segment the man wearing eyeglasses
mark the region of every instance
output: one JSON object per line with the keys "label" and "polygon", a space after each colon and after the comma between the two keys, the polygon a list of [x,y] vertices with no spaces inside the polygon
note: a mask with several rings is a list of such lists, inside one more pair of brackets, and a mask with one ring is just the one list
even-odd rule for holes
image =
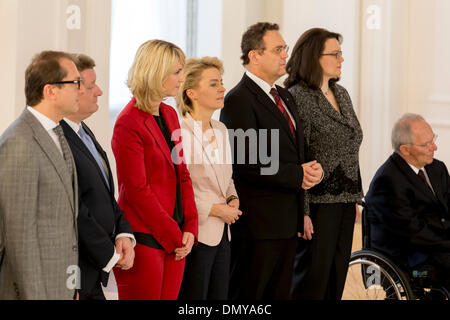
{"label": "man wearing eyeglasses", "polygon": [[[230,135],[234,148],[233,177],[241,202],[242,216],[231,228],[232,267],[230,287],[230,298],[235,299],[289,299],[298,232],[303,233],[303,216],[304,190],[317,184],[323,173],[321,166],[315,161],[304,163],[304,145],[303,124],[296,111],[294,100],[287,90],[274,84],[278,79],[286,73],[287,46],[281,35],[277,24],[259,23],[249,27],[243,35],[241,43],[242,54],[241,58],[246,71],[242,79],[225,97],[225,105],[221,113],[220,120],[230,129],[234,129],[236,134],[257,132],[257,139],[250,139],[243,149],[235,139],[241,138],[236,135]],[[261,158],[253,164],[251,158],[258,149],[260,156],[263,149],[269,152],[272,162],[278,163],[275,171],[267,173],[269,165]],[[243,157],[245,154],[245,163],[240,162]]]}
{"label": "man wearing eyeglasses", "polygon": [[63,52],[45,51],[36,55],[25,71],[25,90],[27,107],[18,118],[0,137],[0,300],[7,299],[73,299],[78,282],[78,256],[77,223],[78,208],[77,179],[74,160],[58,122],[64,117],[77,112],[79,96],[80,75],[71,56]]}
{"label": "man wearing eyeglasses", "polygon": [[103,94],[96,82],[95,61],[87,55],[81,54],[75,56],[76,66],[83,79],[80,92],[79,109],[76,113],[68,116],[60,122],[76,162],[79,191],[79,207],[78,224],[80,248],[79,253],[79,263],[81,271],[81,286],[79,290],[80,300],[106,300],[101,285],[107,286],[110,271],[116,266],[124,270],[130,269],[133,265],[135,240],[130,225],[123,217],[123,212],[119,207],[114,197],[114,185],[113,178],[107,155],[96,139],[93,133],[84,121],[98,110],[97,98]]}
{"label": "man wearing eyeglasses", "polygon": [[394,261],[405,268],[413,268],[425,263],[437,267],[448,283],[450,272],[450,179],[448,171],[444,163],[434,158],[434,153],[437,149],[435,142],[437,137],[430,126],[420,115],[412,114],[405,114],[396,123],[392,131],[392,143],[394,152],[375,174],[365,199],[368,208],[367,213],[371,229],[371,245],[394,259]]}

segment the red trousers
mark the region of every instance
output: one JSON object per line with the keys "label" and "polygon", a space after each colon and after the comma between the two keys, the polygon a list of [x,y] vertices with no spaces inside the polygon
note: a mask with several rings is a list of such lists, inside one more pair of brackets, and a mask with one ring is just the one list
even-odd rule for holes
{"label": "red trousers", "polygon": [[128,270],[123,270],[119,268],[114,268],[114,273],[117,283],[119,300],[176,300],[181,286],[185,264],[185,259],[175,261],[175,254],[169,254],[163,250],[151,248],[137,243],[135,249],[135,258],[133,267]]}

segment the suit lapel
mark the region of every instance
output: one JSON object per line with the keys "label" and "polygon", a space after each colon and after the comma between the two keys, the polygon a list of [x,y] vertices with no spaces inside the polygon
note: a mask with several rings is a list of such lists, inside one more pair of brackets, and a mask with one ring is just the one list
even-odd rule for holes
{"label": "suit lapel", "polygon": [[[191,132],[195,139],[199,142],[202,147],[202,154],[206,156],[209,162],[207,164],[211,165],[220,189],[224,197],[226,197],[226,190],[222,184],[223,178],[220,174],[222,172],[218,166],[219,164],[216,160],[210,157],[209,147],[208,146],[208,142],[203,139],[203,134],[201,124],[199,128],[196,127],[195,120],[188,114],[185,120],[188,128]],[[223,147],[223,142],[216,141],[219,149],[219,155],[221,150],[226,150],[220,148]],[[220,130],[214,127],[212,122],[211,124],[214,130]]]}
{"label": "suit lapel", "polygon": [[421,193],[425,195],[431,199],[435,202],[439,201],[438,200],[431,190],[424,181],[422,181],[420,177],[419,177],[402,157],[395,152],[394,152],[392,156],[393,159],[399,168],[410,182],[413,185],[421,191]]}
{"label": "suit lapel", "polygon": [[[350,120],[352,116],[350,112],[348,103],[345,98],[339,87],[335,85],[329,90],[333,90],[335,97],[341,111],[340,113],[334,109],[334,108],[324,95],[322,94],[320,90],[316,90],[310,89],[311,93],[317,100],[317,105],[321,112],[329,117],[335,121],[340,123],[346,126],[352,127]],[[306,87],[308,85],[302,84]]]}
{"label": "suit lapel", "polygon": [[[156,121],[152,115],[151,115],[145,120],[145,124],[154,138],[165,157],[174,169],[174,165],[171,157],[171,153],[169,149],[168,145]],[[171,132],[169,125],[169,120],[168,122],[166,117],[165,116],[165,121]],[[160,112],[162,112],[161,108],[160,107]],[[164,112],[163,115],[164,117]]]}
{"label": "suit lapel", "polygon": [[63,184],[71,205],[74,214],[76,213],[75,202],[75,193],[76,191],[74,186],[76,183],[76,166],[72,157],[71,161],[74,169],[73,183],[68,171],[67,166],[63,157],[52,139],[37,119],[26,109],[23,114],[25,119],[34,133],[34,138],[54,167]]}
{"label": "suit lapel", "polygon": [[436,170],[434,169],[436,168],[433,164],[435,163],[431,163],[430,165],[425,166],[425,169],[429,178],[431,184],[437,198],[442,205],[448,210],[447,205],[447,204],[444,199],[442,192],[442,187],[440,184],[440,173]]}
{"label": "suit lapel", "polygon": [[[113,179],[111,170],[107,155],[106,153],[96,139],[95,135],[93,133],[87,125],[83,122],[82,123],[83,127],[87,133],[91,138],[95,146],[97,151],[101,157],[104,162],[105,163],[108,177],[108,182],[112,193],[114,193],[113,186]],[[103,179],[103,172],[99,171],[100,174]],[[97,162],[93,158],[92,156],[92,161],[93,159],[97,165]],[[107,183],[105,185],[108,187]]]}
{"label": "suit lapel", "polygon": [[[70,144],[72,145],[86,156],[92,163],[96,167],[97,171],[101,178],[106,188],[108,189],[107,185],[102,172],[92,154],[78,135],[64,120],[61,120],[60,123],[63,128],[66,137]],[[91,137],[97,150],[101,155],[107,164],[104,154],[98,150],[98,144],[95,138],[89,128],[82,122],[83,127],[88,135]],[[108,177],[110,185],[111,185],[110,175],[111,176],[110,170],[108,164]]]}
{"label": "suit lapel", "polygon": [[[292,142],[295,144],[295,142],[287,122],[283,115],[272,100],[268,96],[258,85],[245,74],[244,75],[244,79],[245,83],[249,89],[255,96],[258,101],[269,111],[280,124],[281,128],[286,131]],[[280,97],[284,100],[280,93]]]}
{"label": "suit lapel", "polygon": [[282,98],[287,108],[288,108],[296,123],[296,129],[295,129],[297,144],[299,150],[303,150],[304,146],[303,143],[304,135],[303,137],[304,127],[303,122],[301,118],[299,117],[297,109],[297,106],[291,97],[285,89],[278,86],[276,86],[281,98]]}

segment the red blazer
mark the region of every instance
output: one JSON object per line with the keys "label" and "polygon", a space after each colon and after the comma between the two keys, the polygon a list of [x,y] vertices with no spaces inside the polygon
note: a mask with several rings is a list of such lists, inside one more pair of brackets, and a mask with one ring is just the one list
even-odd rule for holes
{"label": "red blazer", "polygon": [[[182,199],[184,218],[183,230],[181,231],[176,221],[172,218],[176,199],[176,175],[169,148],[153,116],[134,107],[137,101],[133,98],[119,115],[115,124],[112,140],[112,148],[116,161],[119,192],[118,202],[134,232],[150,233],[164,248],[168,253],[172,253],[176,248],[182,247],[182,232],[192,232],[197,240],[198,234],[198,217],[190,175],[182,158],[181,135],[177,135],[175,140],[178,174]],[[171,133],[180,128],[177,114],[173,108],[161,102],[160,111],[164,118]]]}

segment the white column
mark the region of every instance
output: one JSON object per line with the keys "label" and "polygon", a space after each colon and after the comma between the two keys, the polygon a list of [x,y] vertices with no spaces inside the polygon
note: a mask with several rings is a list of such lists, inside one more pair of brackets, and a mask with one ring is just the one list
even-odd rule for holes
{"label": "white column", "polygon": [[0,39],[2,39],[2,50],[0,50],[1,71],[0,74],[0,95],[2,98],[2,104],[0,108],[0,136],[4,131],[16,117],[16,112],[15,112],[17,104],[15,93],[16,84],[18,76],[16,73],[17,59],[17,28],[16,26],[18,22],[18,2],[15,0],[0,0]]}
{"label": "white column", "polygon": [[438,148],[435,157],[445,162],[447,166],[450,166],[450,148],[448,148],[448,142],[450,138],[450,88],[449,84],[450,66],[450,19],[447,17],[450,12],[450,1],[442,0],[436,0],[434,22],[434,46],[431,50],[429,63],[433,71],[431,81],[431,87],[427,102],[428,109],[425,115],[432,128],[440,136],[437,142]]}
{"label": "white column", "polygon": [[363,0],[361,6],[361,42],[360,85],[360,121],[365,135],[360,153],[360,159],[364,192],[367,192],[371,179],[376,171],[392,152],[390,140],[392,126],[396,119],[407,110],[408,40],[408,2],[404,0],[393,1],[385,0]]}

